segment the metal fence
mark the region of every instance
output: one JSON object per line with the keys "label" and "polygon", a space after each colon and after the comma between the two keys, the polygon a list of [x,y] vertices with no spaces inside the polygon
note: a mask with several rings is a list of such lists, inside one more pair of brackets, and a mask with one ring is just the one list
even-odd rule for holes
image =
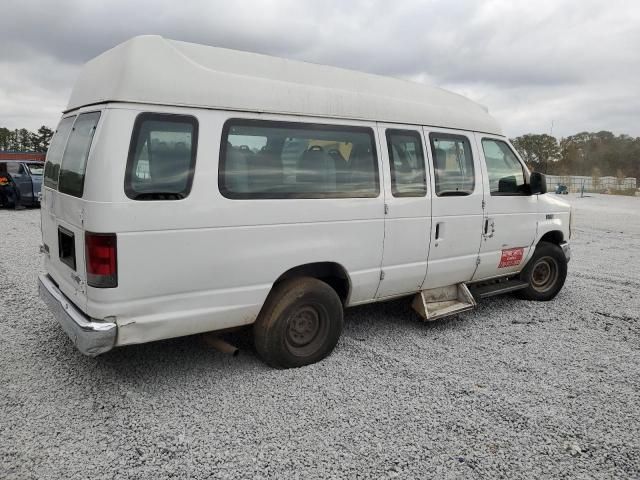
{"label": "metal fence", "polygon": [[576,192],[581,191],[582,189],[591,191],[610,190],[624,190],[637,188],[637,180],[633,177],[619,178],[611,176],[598,177],[584,176],[569,176],[547,175],[547,184],[550,189],[554,189],[558,184],[566,185],[569,191]]}

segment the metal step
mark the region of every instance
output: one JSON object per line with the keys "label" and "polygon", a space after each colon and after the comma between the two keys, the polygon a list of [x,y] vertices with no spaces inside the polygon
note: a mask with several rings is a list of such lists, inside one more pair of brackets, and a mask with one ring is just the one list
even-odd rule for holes
{"label": "metal step", "polygon": [[497,295],[499,295],[515,291],[526,288],[529,284],[518,279],[509,280],[493,283],[476,286],[470,286],[470,290],[475,298],[485,298]]}
{"label": "metal step", "polygon": [[475,299],[465,284],[454,285],[421,291],[413,299],[412,306],[422,317],[426,321],[431,321],[473,309],[476,305]]}

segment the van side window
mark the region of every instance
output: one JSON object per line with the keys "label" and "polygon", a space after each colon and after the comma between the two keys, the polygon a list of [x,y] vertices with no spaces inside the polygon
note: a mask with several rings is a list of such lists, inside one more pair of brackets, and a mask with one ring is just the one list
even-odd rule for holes
{"label": "van side window", "polygon": [[218,182],[221,193],[227,198],[236,199],[332,198],[357,197],[377,197],[379,193],[378,169],[373,132],[370,128],[255,120],[234,119],[227,121],[223,129]]}
{"label": "van side window", "polygon": [[398,130],[386,129],[386,135],[387,145],[390,163],[391,183],[392,196],[397,197],[421,197],[426,195],[426,177],[424,157],[421,138],[420,134],[416,131],[406,130]]}
{"label": "van side window", "polygon": [[20,164],[16,162],[9,162],[5,165],[7,165],[7,172],[10,174],[15,175],[19,175],[23,174],[23,172]]}
{"label": "van side window", "polygon": [[125,177],[125,192],[128,197],[135,200],[175,200],[187,197],[191,189],[197,151],[198,123],[195,117],[183,115],[143,113],[136,117],[129,152]]}
{"label": "van side window", "polygon": [[44,185],[57,190],[58,186],[58,179],[61,161],[67,141],[70,132],[76,117],[72,116],[61,119],[59,124],[53,137],[47,153],[44,177]]}
{"label": "van side window", "polygon": [[430,133],[430,139],[434,162],[436,196],[464,196],[473,193],[475,186],[475,175],[470,143],[466,136],[436,133]]}
{"label": "van side window", "polygon": [[493,139],[482,139],[482,145],[489,179],[490,191],[491,195],[519,195],[528,194],[525,182],[524,170],[522,165],[517,158],[506,142]]}

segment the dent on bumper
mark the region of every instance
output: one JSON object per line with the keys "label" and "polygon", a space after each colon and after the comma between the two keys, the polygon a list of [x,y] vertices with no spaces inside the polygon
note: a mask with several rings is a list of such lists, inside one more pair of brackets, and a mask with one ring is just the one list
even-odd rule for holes
{"label": "dent on bumper", "polygon": [[115,344],[117,333],[117,324],[109,322],[95,321],[76,308],[62,293],[48,275],[39,275],[39,296],[48,306],[63,329],[81,353],[90,356],[96,356],[112,349]]}
{"label": "dent on bumper", "polygon": [[565,242],[567,241],[560,243],[560,246],[562,249],[565,256],[567,262],[569,262],[571,257],[571,251],[569,242]]}

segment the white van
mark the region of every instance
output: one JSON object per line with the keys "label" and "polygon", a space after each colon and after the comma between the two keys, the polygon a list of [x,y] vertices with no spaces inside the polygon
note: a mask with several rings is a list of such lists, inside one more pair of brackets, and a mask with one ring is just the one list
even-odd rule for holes
{"label": "white van", "polygon": [[40,294],[81,352],[94,356],[119,346],[199,333],[225,330],[253,324],[256,351],[274,367],[295,367],[318,361],[333,351],[343,327],[343,308],[412,295],[414,308],[428,321],[473,308],[477,298],[515,290],[524,299],[551,300],[564,285],[569,257],[570,206],[546,193],[545,176],[530,172],[486,109],[458,95],[424,85],[329,67],[163,39],[157,36],[140,36],[120,45],[89,62],[82,71],[48,151],[42,209],[42,231],[46,273],[39,277]]}

